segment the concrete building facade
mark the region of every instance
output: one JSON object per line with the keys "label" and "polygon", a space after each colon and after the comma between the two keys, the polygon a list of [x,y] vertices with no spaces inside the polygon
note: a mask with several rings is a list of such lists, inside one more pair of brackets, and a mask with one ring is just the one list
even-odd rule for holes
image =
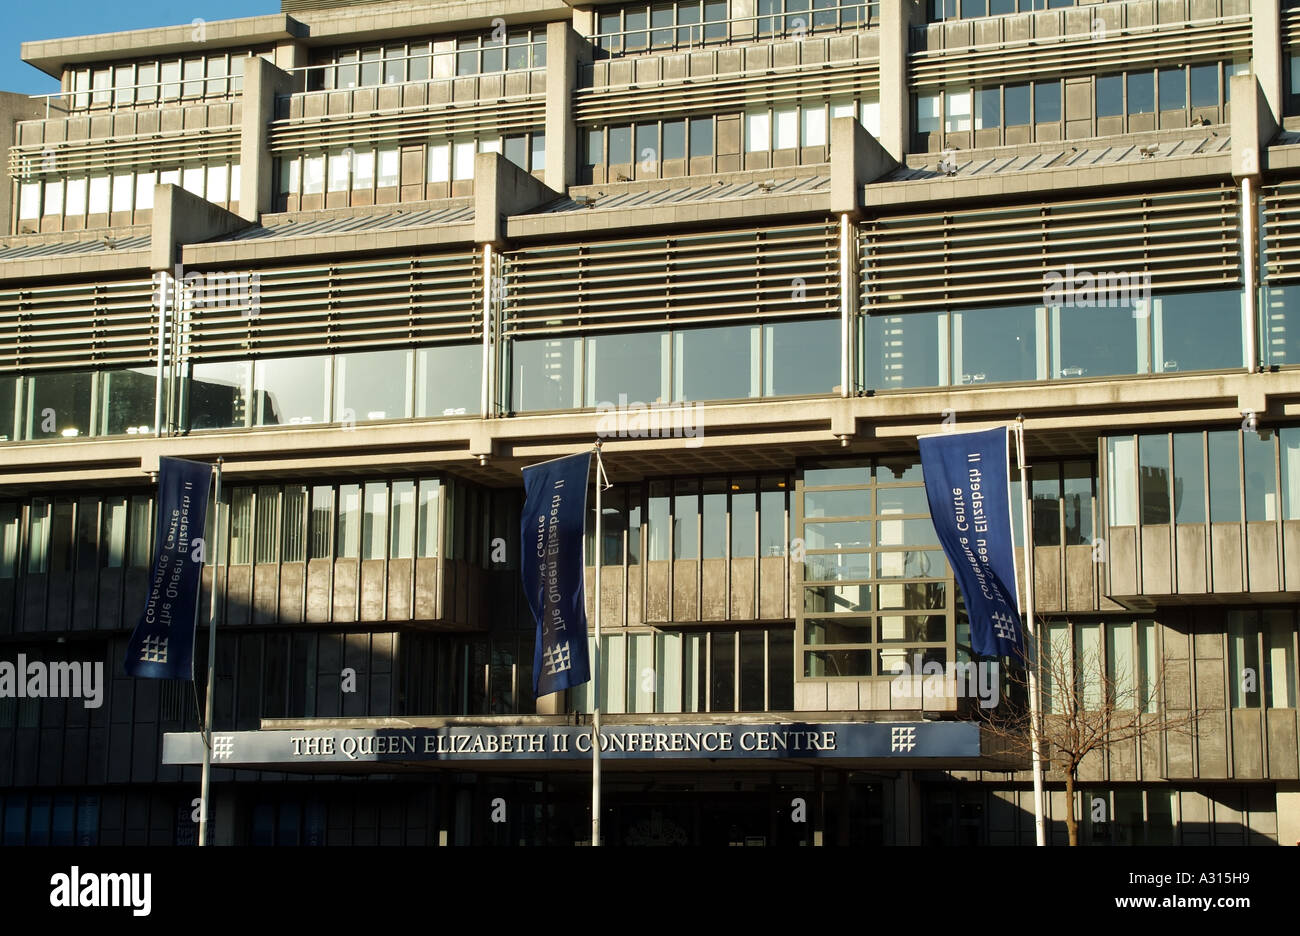
{"label": "concrete building facade", "polygon": [[[929,520],[916,437],[1023,421],[1031,465],[1032,578],[1043,636],[1129,685],[1160,687],[1151,711],[1199,712],[1198,729],[1114,746],[1085,762],[1075,805],[1084,844],[1298,844],[1300,829],[1296,688],[1300,602],[1300,145],[1300,7],[1284,0],[696,0],[595,4],[283,0],[281,14],[23,44],[22,58],[61,81],[58,95],[0,99],[0,142],[8,153],[0,259],[0,661],[104,662],[103,703],[0,696],[0,842],[191,844],[196,835],[198,683],[127,679],[121,660],[148,586],[159,456],[224,462],[223,507],[210,521],[203,608],[215,588],[218,610],[213,819],[220,844],[565,844],[590,838],[589,766],[581,752],[592,689],[532,699],[533,623],[519,586],[521,467],[604,443],[603,541],[588,532],[588,611],[601,607],[608,844],[1033,844],[1030,773],[972,718],[971,701],[939,687],[899,691],[900,664],[971,662],[966,612]],[[1063,777],[1048,773],[1050,840],[1065,842]]]}

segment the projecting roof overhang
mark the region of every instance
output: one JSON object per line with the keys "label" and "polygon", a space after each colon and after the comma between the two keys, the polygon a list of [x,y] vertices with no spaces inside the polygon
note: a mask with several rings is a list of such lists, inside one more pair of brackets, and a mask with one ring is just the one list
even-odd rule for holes
{"label": "projecting roof overhang", "polygon": [[[834,765],[847,769],[1016,769],[1025,766],[977,723],[965,721],[875,722],[865,721],[773,722],[770,716],[760,721],[699,721],[650,724],[614,723],[601,728],[602,766],[613,770],[708,769]],[[426,724],[385,719],[338,720],[299,727],[213,733],[213,763],[222,767],[298,772],[402,772],[438,769],[477,770],[585,770],[591,761],[591,729],[554,716],[451,725],[435,718]],[[204,748],[200,733],[165,734],[163,765],[201,764]]]}
{"label": "projecting roof overhang", "polygon": [[198,20],[180,25],[76,37],[32,41],[21,43],[21,56],[24,61],[57,78],[61,77],[64,68],[69,65],[106,61],[119,61],[178,52],[200,51],[210,53],[234,46],[250,47],[303,37],[306,29],[291,17],[283,14],[261,16],[208,22]]}

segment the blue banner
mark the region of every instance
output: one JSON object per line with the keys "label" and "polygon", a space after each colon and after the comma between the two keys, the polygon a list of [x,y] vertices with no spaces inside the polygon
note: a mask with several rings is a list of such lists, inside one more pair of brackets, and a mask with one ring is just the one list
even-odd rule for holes
{"label": "blue banner", "polygon": [[921,437],[919,442],[926,492],[934,527],[961,590],[970,621],[972,648],[977,655],[991,657],[1021,656],[1024,645],[1015,559],[1008,471],[1008,429],[1000,428],[978,432],[950,433]]}
{"label": "blue banner", "polygon": [[124,666],[128,676],[193,680],[193,652],[203,559],[203,542],[211,478],[211,465],[164,457],[159,466],[155,557],[145,607],[129,641]]}
{"label": "blue banner", "polygon": [[534,695],[538,697],[586,683],[590,678],[584,596],[584,535],[587,484],[591,454],[587,452],[523,468],[526,498],[521,520],[522,574],[525,593],[537,624],[533,671]]}

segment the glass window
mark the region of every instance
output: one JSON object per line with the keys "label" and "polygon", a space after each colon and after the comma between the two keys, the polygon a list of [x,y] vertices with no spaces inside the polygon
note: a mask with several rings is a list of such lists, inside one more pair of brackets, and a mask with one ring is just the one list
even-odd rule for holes
{"label": "glass window", "polygon": [[86,215],[88,179],[68,179],[66,195],[65,217],[80,217]]}
{"label": "glass window", "polygon": [[153,209],[157,173],[153,172],[137,173],[135,185],[136,195],[135,210],[149,210]]}
{"label": "glass window", "polygon": [[1229,611],[1228,616],[1228,631],[1230,706],[1234,708],[1260,707],[1260,668],[1258,638],[1258,613],[1251,611]]}
{"label": "glass window", "polygon": [[203,78],[204,66],[204,61],[201,57],[183,60],[183,76],[186,80],[181,91],[184,97],[194,97],[203,95],[203,82],[195,79]]}
{"label": "glass window", "polygon": [[1154,73],[1149,71],[1128,73],[1127,78],[1127,110],[1130,115],[1153,113],[1155,108],[1154,91]]}
{"label": "glass window", "polygon": [[773,149],[786,149],[798,147],[798,113],[795,107],[775,109],[773,113],[774,140]]}
{"label": "glass window", "polygon": [[1096,116],[1100,118],[1105,117],[1122,116],[1124,112],[1123,89],[1123,75],[1106,75],[1096,77],[1095,93]]}
{"label": "glass window", "polygon": [[503,138],[503,153],[506,159],[522,169],[528,170],[528,155],[527,136],[520,135]]}
{"label": "glass window", "polygon": [[311,497],[311,512],[309,520],[309,540],[310,550],[309,559],[327,559],[333,556],[331,535],[333,527],[334,513],[334,489],[329,486],[317,486],[312,488]]}
{"label": "glass window", "polygon": [[632,126],[613,126],[609,128],[609,165],[624,165],[632,163]]}
{"label": "glass window", "polygon": [[93,372],[60,372],[40,374],[28,378],[27,385],[28,420],[26,439],[40,439],[62,437],[72,438],[89,435],[91,428],[91,407]]}
{"label": "glass window", "polygon": [[[378,187],[392,187],[398,185],[399,173],[399,150],[395,149],[382,149],[378,151],[378,178],[377,183]],[[471,161],[471,177],[472,175],[472,159]]]}
{"label": "glass window", "polygon": [[355,152],[352,158],[353,169],[352,174],[352,190],[357,191],[366,191],[373,188],[375,179],[375,153],[372,149]]}
{"label": "glass window", "polygon": [[761,556],[777,557],[785,554],[787,538],[786,529],[786,481],[782,478],[766,477],[761,480],[759,546]]}
{"label": "glass window", "polygon": [[972,384],[1043,379],[1046,375],[1040,372],[1039,310],[1031,306],[986,308],[952,313],[952,339],[954,383]]}
{"label": "glass window", "polygon": [[245,426],[251,367],[251,362],[193,363],[187,385],[188,389],[189,425],[191,429],[236,428]]}
{"label": "glass window", "polygon": [[1161,110],[1183,110],[1187,107],[1186,80],[1184,69],[1180,67],[1159,69],[1159,106]]}
{"label": "glass window", "polygon": [[1046,82],[1034,82],[1034,119],[1036,123],[1052,123],[1061,121],[1061,82],[1059,80]]}
{"label": "glass window", "polygon": [[261,486],[257,489],[256,504],[256,521],[254,561],[258,563],[274,563],[279,561],[278,537],[280,528],[279,509],[279,488],[272,486]]}
{"label": "glass window", "polygon": [[826,110],[824,105],[804,105],[801,110],[801,146],[823,146],[827,144],[826,118]]}
{"label": "glass window", "polygon": [[1292,610],[1267,610],[1262,612],[1264,636],[1264,662],[1263,683],[1265,691],[1264,706],[1271,708],[1296,708],[1295,664],[1293,644],[1295,629]]}
{"label": "glass window", "polygon": [[758,360],[757,349],[759,330],[757,326],[741,325],[682,330],[674,333],[675,353],[674,367],[675,399],[687,401],[721,399],[739,399],[758,396]]}
{"label": "glass window", "polygon": [[155,412],[155,402],[157,385],[155,368],[150,367],[106,372],[100,374],[99,403],[99,432],[110,435],[131,434],[146,434],[152,431]]}
{"label": "glass window", "polygon": [[1026,125],[1030,123],[1030,86],[1026,84],[1004,86],[1004,102],[1005,122],[1007,126],[1013,126]]}
{"label": "glass window", "polygon": [[714,151],[713,134],[713,120],[710,116],[700,118],[691,118],[689,122],[689,152],[691,158],[711,157]]}
{"label": "glass window", "polygon": [[967,89],[950,89],[945,92],[944,101],[945,132],[951,133],[968,131],[970,127],[971,105],[971,90]]}
{"label": "glass window", "polygon": [[1238,441],[1242,432],[1229,430],[1207,433],[1210,495],[1210,519],[1212,523],[1240,521],[1240,493],[1238,450]]}
{"label": "glass window", "polygon": [[475,344],[463,344],[423,348],[416,351],[416,418],[476,414],[480,411],[482,397],[482,346]]}
{"label": "glass window", "polygon": [[732,478],[730,483],[731,499],[731,557],[742,558],[754,557],[756,552],[757,496],[752,478]]}
{"label": "glass window", "polygon": [[766,652],[764,631],[756,629],[746,629],[739,632],[739,693],[740,701],[739,710],[750,712],[763,711],[765,707],[765,690]]}
{"label": "glass window", "polygon": [[913,312],[901,315],[872,315],[867,320],[867,344],[862,357],[866,365],[866,382],[869,387],[882,390],[946,385],[947,381],[947,315],[941,312]]}
{"label": "glass window", "polygon": [[89,194],[89,214],[95,214],[107,213],[109,210],[110,180],[108,176],[90,177]]}
{"label": "glass window", "polygon": [[430,143],[427,152],[427,181],[431,183],[446,182],[450,180],[450,165],[451,143],[444,142],[442,143]]}
{"label": "glass window", "polygon": [[655,164],[659,162],[658,126],[657,122],[647,123],[643,122],[635,125],[634,130],[636,162]]}
{"label": "glass window", "polygon": [[1239,290],[1218,290],[1165,295],[1154,302],[1157,372],[1167,372],[1230,369],[1241,368],[1244,363],[1241,304],[1243,296]]}
{"label": "glass window", "polygon": [[861,124],[872,136],[878,139],[880,135],[880,104],[877,97],[863,98],[861,105]]}
{"label": "glass window", "polygon": [[530,171],[537,172],[544,170],[546,166],[545,155],[545,137],[543,132],[539,131],[534,131],[531,135],[530,165],[529,166]]}
{"label": "glass window", "polygon": [[1189,66],[1190,77],[1191,107],[1215,106],[1219,105],[1219,63],[1208,63]]}
{"label": "glass window", "polygon": [[[130,568],[145,568],[151,565],[153,557],[151,536],[153,528],[152,523],[152,497],[148,495],[136,495],[131,498],[128,537],[128,557]],[[213,526],[214,532],[208,537],[213,540],[218,538]],[[212,558],[214,551],[209,549],[208,556]]]}
{"label": "glass window", "polygon": [[386,482],[369,482],[364,485],[364,512],[362,518],[361,541],[361,559],[384,559],[387,553],[388,488]]}
{"label": "glass window", "polygon": [[1107,438],[1108,514],[1109,526],[1133,526],[1137,524],[1137,504],[1134,468],[1136,457],[1136,441],[1130,436]]}
{"label": "glass window", "polygon": [[763,326],[763,345],[764,351],[763,382],[764,396],[788,396],[831,393],[840,385],[840,350],[841,324],[838,319],[817,319]]}
{"label": "glass window", "polygon": [[325,156],[306,157],[303,159],[302,186],[304,196],[323,193],[324,182]]}
{"label": "glass window", "polygon": [[35,220],[41,216],[41,206],[42,184],[39,182],[21,183],[20,189],[19,208],[19,220]]}
{"label": "glass window", "polygon": [[421,558],[431,558],[439,556],[440,530],[439,509],[441,490],[441,482],[435,479],[426,479],[419,482],[418,498],[417,556]]}
{"label": "glass window", "polygon": [[249,487],[240,487],[232,490],[230,494],[229,521],[229,563],[234,564],[250,564],[252,553],[253,499],[253,489]]}
{"label": "glass window", "polygon": [[333,192],[345,191],[349,190],[350,164],[352,151],[348,150],[341,153],[328,154],[328,191]]}
{"label": "glass window", "polygon": [[916,125],[917,132],[921,134],[939,131],[939,93],[935,93],[918,95],[916,99],[916,106],[917,110]]}
{"label": "glass window", "polygon": [[[102,568],[120,568],[124,566],[126,559],[127,522],[128,502],[126,497],[116,496],[103,499],[101,511],[99,561]],[[5,505],[0,505],[0,541],[5,538]],[[5,561],[0,554],[0,577],[4,577]],[[5,542],[0,542],[0,553],[5,549]]]}
{"label": "glass window", "polygon": [[49,500],[45,498],[33,498],[29,505],[28,521],[27,572],[34,574],[44,574],[47,570],[50,524],[49,511],[50,507]]}
{"label": "glass window", "polygon": [[1138,437],[1139,469],[1139,490],[1142,524],[1166,524],[1170,522],[1170,472],[1168,435],[1143,435]]}
{"label": "glass window", "polygon": [[686,127],[685,120],[673,120],[662,123],[663,147],[663,158],[666,160],[685,159]]}
{"label": "glass window", "polygon": [[1265,522],[1278,520],[1276,472],[1277,467],[1273,436],[1248,431],[1241,434],[1244,458],[1246,515],[1247,522]]}
{"label": "glass window", "polygon": [[1279,430],[1279,441],[1281,460],[1281,471],[1284,519],[1289,520],[1300,520],[1300,427],[1292,427]]}
{"label": "glass window", "polygon": [[669,534],[670,522],[670,506],[669,487],[668,482],[651,482],[649,489],[649,502],[647,515],[648,537],[648,560],[666,560],[670,558]]}
{"label": "glass window", "polygon": [[666,401],[669,397],[669,334],[665,332],[614,334],[586,338],[586,406],[623,408],[630,404],[646,404]]}
{"label": "glass window", "polygon": [[692,480],[676,481],[673,502],[673,559],[698,559],[699,538],[698,533],[698,504],[699,482]]}
{"label": "glass window", "polygon": [[711,700],[710,711],[719,712],[730,712],[736,709],[735,699],[736,631],[715,631],[710,634],[711,656]]}
{"label": "glass window", "polygon": [[703,486],[703,501],[702,546],[701,557],[706,559],[725,558],[727,554],[727,483],[721,479],[707,479]]}
{"label": "glass window", "polygon": [[511,345],[512,365],[512,408],[517,412],[541,410],[575,409],[581,407],[582,380],[580,380],[582,343],[580,338],[545,338],[528,340],[515,340]]}
{"label": "glass window", "polygon": [[604,164],[603,148],[604,138],[602,130],[582,130],[583,136],[586,142],[584,147],[585,157],[585,165],[594,166]]}
{"label": "glass window", "polygon": [[0,443],[15,440],[19,437],[17,425],[17,402],[19,378],[0,375]]}
{"label": "glass window", "polygon": [[44,200],[43,215],[61,215],[63,203],[63,187],[64,183],[60,180],[53,180],[45,183],[44,190]]}
{"label": "glass window", "polygon": [[770,112],[765,109],[758,111],[753,111],[745,113],[745,146],[746,152],[768,151],[771,143],[770,132]]}
{"label": "glass window", "polygon": [[1092,545],[1092,502],[1093,468],[1091,462],[1066,462],[1064,466],[1063,499],[1066,545]]}
{"label": "glass window", "polygon": [[356,484],[340,485],[338,492],[338,506],[336,544],[336,555],[340,558],[359,558],[362,536],[361,511],[361,486]]}
{"label": "glass window", "polygon": [[[189,166],[182,169],[182,186],[186,191],[199,197],[204,197],[206,172],[204,166]],[[92,181],[92,201],[93,199],[93,179]]]}
{"label": "glass window", "polygon": [[311,357],[264,359],[256,361],[254,368],[254,394],[257,426],[322,423],[327,420],[330,357],[326,356]]}
{"label": "glass window", "polygon": [[283,493],[282,530],[282,561],[288,563],[306,561],[306,523],[308,518],[309,496],[308,487],[301,485],[287,485]]}
{"label": "glass window", "polygon": [[335,395],[333,421],[349,424],[359,421],[393,419],[409,416],[407,400],[410,383],[410,353],[404,349],[338,354],[335,360]]}
{"label": "glass window", "polygon": [[1000,127],[1001,123],[1001,87],[992,87],[975,90],[975,130]]}
{"label": "glass window", "polygon": [[1053,313],[1056,324],[1054,344],[1055,377],[1072,378],[1146,373],[1146,361],[1139,359],[1140,340],[1145,334],[1146,319],[1134,316],[1131,307],[1099,307],[1068,306],[1054,308]]}
{"label": "glass window", "polygon": [[1032,495],[1032,503],[1033,541],[1035,545],[1050,546],[1060,546],[1060,466],[1053,462],[1040,462],[1034,466],[1031,477]]}
{"label": "glass window", "polygon": [[1205,490],[1203,445],[1201,433],[1176,433],[1173,437],[1174,477],[1174,514],[1176,523],[1205,523]]}

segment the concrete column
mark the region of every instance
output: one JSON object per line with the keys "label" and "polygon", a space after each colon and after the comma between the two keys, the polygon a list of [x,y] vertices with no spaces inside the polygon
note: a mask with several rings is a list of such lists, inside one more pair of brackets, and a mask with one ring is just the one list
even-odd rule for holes
{"label": "concrete column", "polygon": [[573,91],[578,85],[578,66],[591,63],[591,46],[566,22],[552,22],[547,26],[547,65],[545,111],[545,181],[551,189],[561,193],[576,182],[578,136],[572,108]]}
{"label": "concrete column", "polygon": [[572,27],[579,36],[593,36],[596,31],[596,12],[593,6],[573,6]]}
{"label": "concrete column", "polygon": [[249,226],[248,220],[185,190],[177,185],[168,184],[155,186],[154,206],[151,218],[150,270],[173,272],[175,265],[182,262],[182,245],[198,243],[236,231]]}
{"label": "concrete column", "polygon": [[846,214],[855,219],[860,216],[861,192],[863,186],[880,178],[897,168],[899,163],[883,144],[877,140],[853,117],[840,117],[831,121],[830,148],[831,176],[831,198],[830,213],[835,214]]}
{"label": "concrete column", "polygon": [[910,95],[907,83],[907,66],[911,26],[922,24],[922,10],[916,0],[889,0],[881,5],[879,41],[880,113],[880,143],[895,160],[903,163],[910,141]]}
{"label": "concrete column", "polygon": [[[1252,68],[1275,121],[1279,124],[1283,111],[1283,62],[1280,39],[1281,31],[1279,0],[1251,0],[1252,32]],[[1235,112],[1237,97],[1233,94],[1233,108]]]}
{"label": "concrete column", "polygon": [[240,159],[241,181],[239,215],[256,224],[262,214],[271,211],[273,190],[272,161],[268,138],[268,126],[274,115],[275,95],[291,93],[293,79],[291,75],[258,56],[246,59],[242,94]]}
{"label": "concrete column", "polygon": [[1276,134],[1278,126],[1267,99],[1267,93],[1255,74],[1238,75],[1230,79],[1231,98],[1232,170],[1234,179],[1239,183],[1241,208],[1240,237],[1243,268],[1243,325],[1245,337],[1245,365],[1248,373],[1254,373],[1259,367],[1259,299],[1258,264],[1260,232],[1256,223],[1256,201],[1261,172],[1266,162],[1267,146]]}
{"label": "concrete column", "polygon": [[1276,788],[1276,809],[1278,844],[1285,846],[1300,846],[1300,783],[1291,782],[1278,782]]}
{"label": "concrete column", "polygon": [[304,68],[309,64],[309,59],[307,47],[298,41],[282,41],[276,45],[274,52],[274,63],[278,68],[291,73],[292,81],[292,92],[299,93],[306,90],[307,72],[293,70]]}

